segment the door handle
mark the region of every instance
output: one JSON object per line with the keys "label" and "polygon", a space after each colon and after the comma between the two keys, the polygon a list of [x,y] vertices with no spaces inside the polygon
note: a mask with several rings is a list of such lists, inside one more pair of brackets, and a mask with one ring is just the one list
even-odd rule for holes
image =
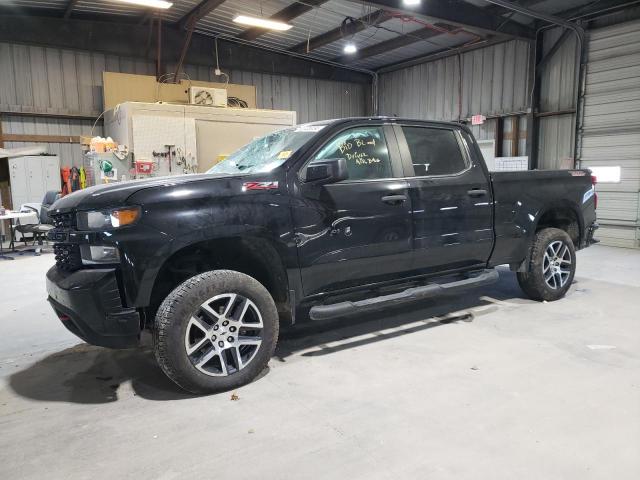
{"label": "door handle", "polygon": [[467,191],[467,194],[472,197],[477,197],[484,196],[487,194],[487,190],[483,189],[472,189]]}
{"label": "door handle", "polygon": [[397,194],[395,195],[391,195],[383,196],[381,199],[383,202],[392,205],[397,205],[402,203],[406,201],[407,199],[406,195],[401,194]]}

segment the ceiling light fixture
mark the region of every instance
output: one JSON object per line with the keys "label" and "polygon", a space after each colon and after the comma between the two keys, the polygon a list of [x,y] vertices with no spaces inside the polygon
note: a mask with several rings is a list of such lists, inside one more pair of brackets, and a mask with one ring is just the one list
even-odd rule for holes
{"label": "ceiling light fixture", "polygon": [[357,48],[355,44],[350,42],[350,43],[345,44],[344,49],[343,47],[343,52],[347,54],[353,54],[357,52]]}
{"label": "ceiling light fixture", "polygon": [[248,16],[244,15],[237,15],[233,20],[233,22],[245,25],[267,29],[281,31],[285,31],[291,29],[293,26],[283,22],[261,18]]}
{"label": "ceiling light fixture", "polygon": [[168,1],[160,0],[117,0],[121,3],[126,3],[135,5],[139,5],[152,8],[165,9],[172,7],[173,3]]}
{"label": "ceiling light fixture", "polygon": [[420,4],[421,2],[421,0],[403,0],[403,4],[406,6],[416,6]]}

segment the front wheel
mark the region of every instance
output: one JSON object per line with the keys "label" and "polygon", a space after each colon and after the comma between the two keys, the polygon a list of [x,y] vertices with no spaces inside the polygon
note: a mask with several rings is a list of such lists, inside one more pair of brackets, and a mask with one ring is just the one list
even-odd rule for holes
{"label": "front wheel", "polygon": [[276,346],[279,326],[277,309],[272,298],[263,285],[253,278],[239,272],[226,270],[216,270],[197,275],[187,280],[172,291],[162,303],[156,315],[154,337],[154,350],[157,361],[164,373],[183,389],[198,394],[219,392],[235,388],[250,382],[263,371],[270,359]]}
{"label": "front wheel", "polygon": [[517,273],[518,282],[526,295],[535,300],[553,301],[562,298],[569,289],[574,277],[576,268],[576,261],[575,248],[571,239],[565,231],[555,228],[547,228],[537,232],[532,246],[529,271]]}

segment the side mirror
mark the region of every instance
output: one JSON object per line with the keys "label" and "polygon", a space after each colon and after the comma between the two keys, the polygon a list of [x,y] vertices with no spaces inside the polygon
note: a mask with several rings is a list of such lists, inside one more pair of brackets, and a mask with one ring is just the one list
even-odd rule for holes
{"label": "side mirror", "polygon": [[303,180],[305,183],[324,184],[335,183],[349,178],[346,161],[344,158],[333,158],[335,159],[330,159],[315,161],[307,166]]}

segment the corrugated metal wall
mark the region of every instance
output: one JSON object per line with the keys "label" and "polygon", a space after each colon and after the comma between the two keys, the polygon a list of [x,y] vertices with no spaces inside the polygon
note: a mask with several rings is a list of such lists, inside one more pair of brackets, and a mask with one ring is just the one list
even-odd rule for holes
{"label": "corrugated metal wall", "polygon": [[[576,91],[575,83],[577,70],[576,65],[576,57],[578,53],[577,40],[574,34],[565,39],[559,49],[545,66],[540,77],[540,112],[556,112],[575,108]],[[539,118],[539,139],[538,168],[545,169],[574,168],[574,156],[573,149],[575,141],[574,128],[574,114],[559,115]],[[543,42],[543,55],[545,55],[562,34],[562,29],[557,28],[544,33]]]}
{"label": "corrugated metal wall", "polygon": [[[0,111],[96,117],[102,112],[102,71],[155,75],[155,64],[147,60],[84,51],[0,43]],[[370,90],[368,85],[232,70],[228,72],[232,83],[256,85],[258,108],[293,110],[297,111],[299,123],[337,117],[366,115],[370,108]],[[93,122],[89,120],[74,120],[28,116],[2,115],[2,129],[5,133],[30,134],[80,135],[89,133]],[[60,154],[63,164],[79,164],[81,159],[79,146],[67,144],[48,144],[48,151]],[[192,79],[215,81],[213,67],[186,65],[184,70]],[[7,147],[24,146],[26,143],[15,144],[7,143]],[[169,64],[166,70],[171,71],[176,66]]]}
{"label": "corrugated metal wall", "polygon": [[598,184],[599,200],[598,217],[602,226],[598,234],[603,243],[622,246],[640,246],[640,20],[590,31],[588,66],[587,70],[583,130],[580,157],[582,167],[611,166],[621,166],[621,181],[617,183],[602,183]]}
{"label": "corrugated metal wall", "polygon": [[[88,135],[94,122],[90,120],[63,119],[28,116],[22,116],[2,115],[2,127],[3,133],[12,134],[55,135],[73,136]],[[59,155],[63,166],[82,165],[82,153],[79,145],[67,143],[37,143],[15,142],[4,142],[6,148],[15,148],[27,146],[46,146],[48,153]],[[99,125],[95,131],[95,135],[102,134],[102,129]]]}
{"label": "corrugated metal wall", "polygon": [[488,119],[481,125],[475,125],[471,126],[472,133],[477,140],[496,140],[497,119]]}
{"label": "corrugated metal wall", "polygon": [[525,111],[529,103],[528,94],[529,44],[524,41],[513,40],[488,47],[382,74],[379,81],[380,113],[421,119],[444,120],[455,120],[477,114],[491,116]]}

